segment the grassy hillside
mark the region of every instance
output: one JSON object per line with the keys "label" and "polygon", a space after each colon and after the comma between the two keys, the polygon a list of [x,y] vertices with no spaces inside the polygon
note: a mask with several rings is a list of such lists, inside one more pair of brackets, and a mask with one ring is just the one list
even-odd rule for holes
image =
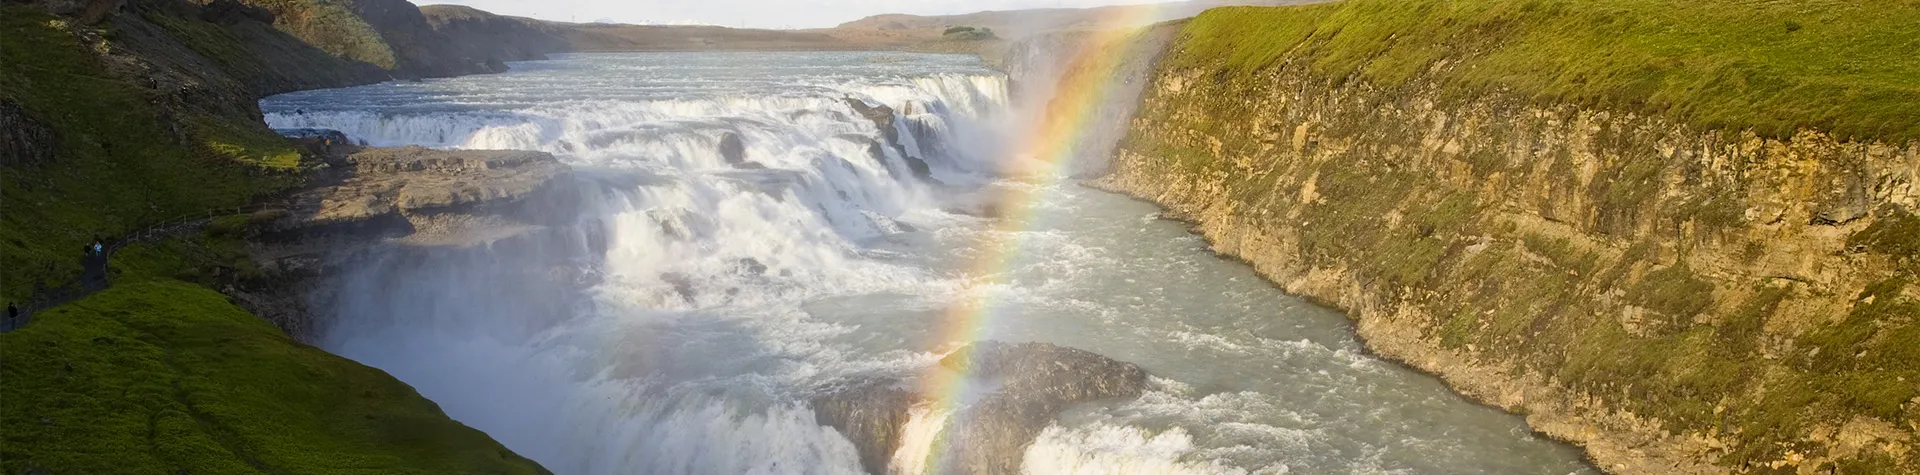
{"label": "grassy hillside", "polygon": [[124,282],[105,292],[39,316],[33,325],[0,336],[1,420],[5,427],[0,455],[6,473],[354,473],[539,474],[545,471],[508,451],[482,433],[448,419],[437,406],[388,374],[295,342],[268,323],[228,303],[224,296],[201,287],[172,280]]}
{"label": "grassy hillside", "polygon": [[1376,85],[1397,85],[1427,74],[1465,93],[1498,88],[1545,101],[1666,115],[1705,127],[1755,130],[1764,135],[1786,136],[1803,127],[1832,132],[1841,137],[1866,137],[1901,141],[1920,138],[1920,64],[1920,0],[1872,0],[1748,1],[1583,0],[1347,0],[1340,3],[1282,9],[1230,8],[1211,10],[1193,21],[1184,61],[1222,65],[1232,74],[1253,74],[1293,58],[1311,58],[1313,70],[1330,77],[1364,79]]}
{"label": "grassy hillside", "polygon": [[[115,256],[113,288],[37,314],[28,326],[0,335],[0,473],[364,473],[537,474],[546,472],[477,431],[455,422],[403,383],[378,370],[308,347],[211,289],[258,277],[234,231],[246,218],[233,216],[212,226],[213,235],[124,249]],[[27,7],[0,5],[0,115],[25,134],[0,134],[9,155],[0,170],[0,290],[8,301],[26,300],[38,282],[59,286],[78,274],[80,248],[95,235],[111,238],[170,218],[243,205],[257,196],[297,185],[301,160],[290,144],[260,123],[254,99],[268,91],[364,81],[348,64],[245,17],[206,22],[195,5],[151,0],[88,27]]]}
{"label": "grassy hillside", "polygon": [[[298,164],[297,152],[260,124],[234,123],[232,118],[174,114],[156,107],[144,89],[108,72],[100,57],[75,35],[76,26],[31,8],[0,5],[0,100],[17,104],[27,115],[58,132],[54,156],[50,162],[9,164],[0,178],[0,262],[0,295],[11,302],[27,299],[37,281],[52,287],[69,281],[79,273],[80,248],[95,236],[116,236],[175,216],[246,204],[253,196],[290,186],[293,180],[262,171]],[[182,137],[184,129],[205,132]]]}
{"label": "grassy hillside", "polygon": [[[263,96],[298,90],[363,84],[387,80],[391,75],[376,65],[331,53],[283,32],[261,19],[232,14],[213,21],[202,20],[205,12],[184,0],[144,2],[137,9],[139,22],[120,17],[114,24],[117,39],[125,47],[139,48],[141,56],[151,59],[193,55],[205,60],[200,64],[192,64],[191,59],[181,58],[166,66],[181,72],[204,72],[203,76],[224,76],[236,81],[251,95]],[[221,79],[216,77],[204,79],[215,83]]]}

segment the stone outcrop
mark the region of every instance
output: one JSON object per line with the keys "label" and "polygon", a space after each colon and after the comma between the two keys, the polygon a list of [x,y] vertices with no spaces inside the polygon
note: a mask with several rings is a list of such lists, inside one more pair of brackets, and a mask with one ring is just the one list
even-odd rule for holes
{"label": "stone outcrop", "polygon": [[[346,142],[344,136],[331,130],[286,130],[301,148],[325,157],[328,164],[309,187],[253,213],[245,230],[251,243],[249,251],[259,275],[229,284],[221,290],[249,311],[275,324],[297,339],[308,341],[326,328],[329,322],[315,320],[315,309],[331,304],[339,290],[328,277],[350,262],[399,248],[403,252],[383,254],[417,259],[417,255],[403,250],[465,249],[485,245],[506,255],[545,256],[541,251],[507,252],[551,239],[546,233],[571,232],[566,226],[575,215],[578,196],[573,192],[571,170],[548,153],[509,151],[434,150],[421,147],[361,148]],[[537,276],[524,280],[531,285],[553,285],[553,290],[539,295],[558,295],[590,284],[590,276],[545,260],[531,258],[515,263],[514,270]]]}
{"label": "stone outcrop", "polygon": [[726,132],[721,137],[718,146],[718,152],[725,162],[736,167],[741,165],[747,163],[746,150],[744,142],[739,134],[731,132]]}
{"label": "stone outcrop", "polygon": [[[939,439],[942,473],[967,474],[1019,474],[1022,454],[1056,415],[1070,405],[1100,400],[1138,397],[1144,389],[1147,374],[1137,366],[1082,350],[1041,343],[1012,344],[988,341],[975,343],[944,357],[939,364],[983,387],[999,388],[958,410]],[[897,381],[862,381],[833,388],[811,402],[819,423],[834,428],[853,442],[868,473],[885,474],[892,455],[901,447],[903,426],[908,422],[912,406],[929,403],[926,395],[910,393]]]}
{"label": "stone outcrop", "polygon": [[949,448],[943,466],[951,473],[974,474],[1019,474],[1022,457],[1026,449],[1057,414],[1071,404],[1106,399],[1139,397],[1145,387],[1146,373],[1136,365],[1110,359],[1087,351],[1038,343],[1008,344],[996,342],[979,342],[944,358],[941,364],[962,374],[1000,384],[1000,389],[958,412],[949,427],[945,442]]}
{"label": "stone outcrop", "polygon": [[849,97],[844,100],[857,114],[873,122],[881,133],[886,145],[894,149],[905,161],[913,176],[922,180],[932,180],[930,168],[924,159],[910,153],[904,145],[899,135],[895,112],[892,108],[884,105],[871,106],[859,99]]}
{"label": "stone outcrop", "polygon": [[878,380],[860,382],[829,389],[826,396],[814,399],[810,404],[819,424],[834,428],[855,445],[863,468],[870,474],[887,474],[891,457],[901,445],[904,426],[909,422],[911,407],[920,397],[900,387],[896,381]]}
{"label": "stone outcrop", "polygon": [[1809,129],[1785,138],[1703,128],[1665,118],[1566,104],[1547,104],[1490,90],[1468,95],[1434,80],[1384,87],[1359,79],[1321,77],[1304,56],[1249,75],[1210,70],[1176,43],[1149,88],[1111,174],[1094,185],[1155,201],[1194,224],[1219,253],[1244,260],[1285,289],[1347,310],[1372,351],[1435,374],[1470,397],[1526,415],[1535,430],[1583,445],[1603,469],[1624,474],[1791,473],[1893,473],[1920,467],[1920,392],[1915,315],[1920,315],[1920,144],[1845,139]]}
{"label": "stone outcrop", "polygon": [[295,194],[288,202],[285,215],[270,226],[268,234],[285,240],[344,234],[351,239],[401,238],[424,242],[493,238],[523,226],[536,226],[573,216],[577,196],[570,193],[571,171],[549,154],[539,152],[468,150],[438,150],[413,146],[394,148],[372,148],[353,152],[340,160],[342,170],[326,184]]}

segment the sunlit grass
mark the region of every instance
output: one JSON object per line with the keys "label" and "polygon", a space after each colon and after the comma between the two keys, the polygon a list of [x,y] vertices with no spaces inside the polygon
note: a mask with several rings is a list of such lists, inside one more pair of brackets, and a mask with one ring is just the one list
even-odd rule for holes
{"label": "sunlit grass", "polygon": [[1903,141],[1920,138],[1920,134],[1920,2],[1909,0],[1821,1],[1501,0],[1348,0],[1331,4],[1284,8],[1224,8],[1207,11],[1188,26],[1183,66],[1220,66],[1232,74],[1254,74],[1285,62],[1302,62],[1329,79],[1362,79],[1378,85],[1398,86],[1429,79],[1463,95],[1498,89],[1542,101],[1669,116],[1703,127],[1756,131],[1764,135],[1787,136],[1804,127],[1842,136]]}

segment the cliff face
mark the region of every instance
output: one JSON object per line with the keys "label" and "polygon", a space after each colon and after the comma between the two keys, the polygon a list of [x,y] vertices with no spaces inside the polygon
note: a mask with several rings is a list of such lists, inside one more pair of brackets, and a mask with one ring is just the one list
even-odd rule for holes
{"label": "cliff face", "polygon": [[[1773,136],[1700,125],[1682,115],[1645,113],[1630,105],[1548,100],[1507,87],[1461,88],[1475,59],[1497,57],[1484,43],[1434,47],[1439,58],[1403,75],[1372,75],[1420,45],[1405,28],[1393,33],[1412,46],[1384,47],[1343,74],[1328,74],[1328,62],[1339,60],[1343,18],[1367,22],[1373,3],[1350,2],[1264,22],[1265,32],[1306,24],[1292,42],[1265,42],[1225,25],[1251,11],[1212,12],[1194,21],[1170,47],[1108,175],[1095,185],[1156,201],[1195,225],[1221,253],[1240,258],[1289,291],[1349,310],[1370,349],[1437,375],[1471,397],[1527,415],[1534,429],[1584,445],[1601,467],[1616,473],[1912,473],[1920,469],[1920,325],[1920,143],[1893,133],[1849,140],[1811,127]],[[1272,63],[1244,69],[1208,52],[1209,43],[1274,50]]]}

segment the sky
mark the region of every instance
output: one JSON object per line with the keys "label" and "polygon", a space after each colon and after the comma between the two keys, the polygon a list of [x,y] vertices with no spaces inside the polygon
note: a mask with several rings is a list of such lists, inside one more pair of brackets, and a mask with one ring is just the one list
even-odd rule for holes
{"label": "sky", "polygon": [[1064,7],[1069,8],[1138,3],[1153,3],[1167,0],[414,0],[421,5],[441,3],[465,5],[495,13],[557,21],[586,22],[610,22],[640,24],[702,24],[756,28],[824,28],[876,14],[895,13],[934,15],[965,13],[987,10],[1005,10]]}

